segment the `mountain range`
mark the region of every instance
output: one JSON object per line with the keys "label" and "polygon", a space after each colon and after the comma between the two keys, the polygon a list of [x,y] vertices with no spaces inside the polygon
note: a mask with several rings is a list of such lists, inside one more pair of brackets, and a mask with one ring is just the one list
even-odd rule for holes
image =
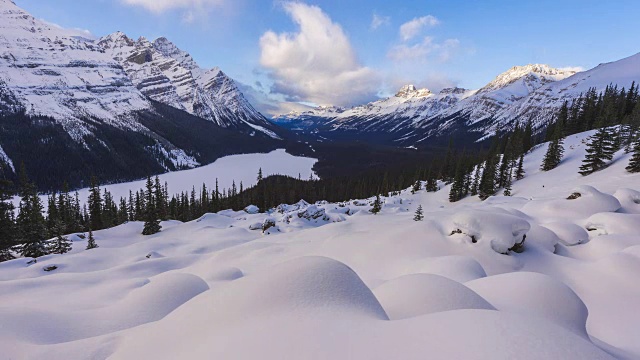
{"label": "mountain range", "polygon": [[566,100],[570,103],[591,88],[601,93],[610,84],[628,88],[633,82],[640,83],[640,53],[621,60],[600,65],[588,71],[578,72],[571,70],[553,68],[547,65],[535,64],[513,67],[500,75],[480,89],[470,90],[459,88],[446,88],[436,93],[426,89],[417,89],[412,85],[405,85],[392,97],[347,109],[328,106],[324,106],[303,112],[294,112],[275,117],[271,120],[280,126],[326,139],[355,139],[405,147],[424,147],[440,139],[451,137],[463,137],[468,140],[479,141],[511,128],[516,124],[531,121],[534,129],[541,130],[553,119],[557,111]]}
{"label": "mountain range", "polygon": [[282,145],[279,130],[249,104],[233,80],[217,68],[206,70],[199,67],[192,58],[165,38],[150,42],[143,38],[133,41],[120,32],[95,40],[86,38],[33,17],[10,0],[0,0],[0,164],[9,178],[16,178],[17,167],[23,162],[28,173],[37,183],[59,188],[60,184],[52,183],[55,174],[58,179],[68,179],[71,186],[82,186],[92,174],[104,181],[130,180],[151,174],[197,166],[230,154],[272,150]]}

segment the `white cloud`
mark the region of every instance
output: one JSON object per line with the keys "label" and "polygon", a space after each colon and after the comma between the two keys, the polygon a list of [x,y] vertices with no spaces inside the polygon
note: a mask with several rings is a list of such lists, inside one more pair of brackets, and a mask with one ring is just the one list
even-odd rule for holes
{"label": "white cloud", "polygon": [[205,9],[211,6],[221,5],[226,0],[119,0],[128,5],[139,6],[143,7],[152,12],[159,13],[172,9],[176,9],[180,8],[185,9]]}
{"label": "white cloud", "polygon": [[413,45],[401,44],[394,46],[387,54],[388,58],[396,62],[407,61],[422,61],[435,60],[439,62],[446,62],[450,60],[454,53],[458,50],[460,42],[456,39],[448,39],[441,43],[435,42],[433,37],[426,36],[421,43],[418,43]]}
{"label": "white cloud", "polygon": [[261,54],[260,63],[268,71],[273,84],[271,88],[272,93],[283,94],[288,101],[307,102],[322,105],[351,105],[371,100],[375,97],[379,83],[378,76],[372,69],[362,66],[358,61],[350,42],[340,25],[333,22],[319,7],[297,2],[286,2],[282,6],[299,28],[298,32],[278,34],[272,31],[265,32],[260,40]]}
{"label": "white cloud", "polygon": [[437,26],[440,22],[437,18],[431,15],[421,17],[412,19],[412,20],[405,23],[400,26],[400,34],[403,41],[407,41],[411,39],[420,34],[420,33],[424,28]]}
{"label": "white cloud", "polygon": [[559,68],[559,70],[566,71],[581,72],[585,71],[585,68],[580,66],[566,66],[568,67],[563,67]]}
{"label": "white cloud", "polygon": [[390,25],[390,17],[386,16],[382,16],[375,14],[373,14],[372,21],[370,26],[371,30],[375,30],[379,28],[380,26],[385,25]]}
{"label": "white cloud", "polygon": [[65,28],[55,23],[47,21],[48,20],[42,19],[38,19],[41,21],[51,26],[64,31],[65,32],[70,36],[74,36],[83,37],[89,39],[96,39],[96,36],[92,34],[89,30],[85,29],[77,28]]}

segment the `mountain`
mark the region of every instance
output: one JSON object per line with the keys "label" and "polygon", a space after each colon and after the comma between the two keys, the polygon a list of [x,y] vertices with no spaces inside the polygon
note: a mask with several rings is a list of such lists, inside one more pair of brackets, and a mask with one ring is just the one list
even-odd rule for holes
{"label": "mountain", "polygon": [[[121,35],[119,39],[138,52],[129,54],[129,48],[117,48],[128,55],[123,65],[114,59],[114,42],[91,40],[35,18],[8,0],[0,0],[0,177],[17,180],[16,170],[23,164],[32,180],[43,190],[60,189],[66,180],[72,188],[85,185],[93,174],[102,182],[130,180],[169,171],[193,167],[209,163],[221,156],[239,153],[270,151],[282,145],[277,129],[248,104],[232,80],[218,69],[206,71],[199,68],[188,54],[180,51],[166,39],[158,39],[152,44],[144,40],[134,42]],[[163,73],[170,70],[174,71],[170,80]],[[191,93],[192,101],[187,101]]]}
{"label": "mountain", "polygon": [[514,67],[499,75],[481,89],[473,90],[450,88],[434,93],[426,89],[417,89],[411,85],[404,86],[395,96],[337,112],[327,112],[322,108],[298,114],[293,113],[276,117],[272,121],[277,124],[287,124],[288,128],[336,140],[352,139],[398,146],[423,146],[452,136],[471,141],[482,140],[518,122],[522,123],[532,120],[535,129],[541,128],[551,121],[557,110],[565,100],[571,101],[590,88],[602,91],[610,84],[616,84],[620,87],[629,87],[633,81],[640,82],[640,53],[628,58],[599,66],[588,71],[580,72],[553,68],[547,65],[535,64]]}
{"label": "mountain", "polygon": [[272,131],[273,125],[248,102],[239,90],[234,81],[218,68],[206,70],[199,67],[190,54],[181,50],[166,38],[162,37],[151,42],[142,37],[134,41],[121,32],[116,32],[100,39],[97,43],[105,52],[122,65],[130,79],[143,94],[157,101],[188,112],[201,118],[209,120],[222,127],[260,131],[274,138],[279,137]]}
{"label": "mountain", "polygon": [[96,44],[92,41],[75,35],[65,30],[36,19],[9,0],[0,0],[0,114],[14,113],[22,111],[31,116],[45,115],[56,119],[76,142],[84,142],[83,137],[92,133],[91,126],[85,122],[83,118],[92,118],[124,129],[139,130],[140,126],[130,114],[138,111],[151,109],[151,104],[136,88],[121,67]]}

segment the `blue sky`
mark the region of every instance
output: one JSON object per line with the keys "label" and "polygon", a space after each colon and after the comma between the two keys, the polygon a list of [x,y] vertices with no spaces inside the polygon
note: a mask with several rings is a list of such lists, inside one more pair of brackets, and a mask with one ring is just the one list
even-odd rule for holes
{"label": "blue sky", "polygon": [[640,0],[604,1],[455,1],[323,0],[300,2],[263,0],[16,0],[17,4],[37,17],[64,27],[87,29],[97,37],[119,30],[134,38],[143,35],[151,40],[163,35],[191,54],[202,67],[218,66],[235,79],[248,86],[242,88],[261,110],[273,113],[297,108],[297,103],[353,105],[392,93],[405,82],[436,90],[453,85],[468,88],[479,88],[510,67],[532,63],[544,63],[557,67],[579,67],[588,69],[602,62],[612,61],[640,52],[640,39],[636,35]]}

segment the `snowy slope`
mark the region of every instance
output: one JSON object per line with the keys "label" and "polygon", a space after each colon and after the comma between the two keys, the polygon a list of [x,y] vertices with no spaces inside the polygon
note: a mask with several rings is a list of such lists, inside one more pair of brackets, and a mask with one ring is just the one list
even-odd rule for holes
{"label": "snowy slope", "polygon": [[135,42],[120,31],[99,39],[97,44],[124,67],[128,75],[141,92],[155,100],[214,122],[223,127],[249,127],[273,137],[278,136],[269,130],[270,124],[244,97],[233,80],[217,68],[206,70],[199,67],[191,56],[164,37],[159,38],[151,42],[142,37]]}
{"label": "snowy slope", "polygon": [[[167,359],[185,358],[262,359],[421,359],[427,354],[434,359],[635,359],[640,357],[640,313],[636,312],[640,297],[640,283],[636,280],[640,267],[640,175],[624,172],[629,156],[618,152],[611,167],[585,177],[576,174],[585,151],[586,132],[566,139],[566,158],[559,167],[547,173],[538,170],[547,145],[538,146],[525,159],[526,178],[514,183],[513,197],[494,196],[483,202],[471,197],[450,205],[447,186],[435,193],[403,191],[400,196],[383,197],[385,203],[379,216],[369,213],[371,199],[332,203],[282,205],[269,214],[224,211],[187,223],[165,222],[161,233],[148,237],[139,236],[143,224],[135,222],[95,233],[100,248],[84,252],[85,241],[74,236],[74,249],[70,254],[46,256],[29,266],[23,258],[0,264],[0,341],[5,357],[27,359],[132,359],[136,358]],[[503,250],[520,241],[526,233],[524,253]],[[424,222],[411,220],[419,203],[426,209]],[[277,224],[264,233],[257,229],[267,217]],[[583,195],[574,201],[565,198],[576,191]],[[54,272],[43,272],[47,265],[59,266]]]}
{"label": "snowy slope", "polygon": [[150,105],[146,99],[136,88],[119,65],[90,40],[78,37],[64,30],[38,20],[18,7],[11,0],[0,0],[0,104],[0,112],[13,112],[24,110],[31,115],[44,115],[56,118],[72,136],[80,142],[83,135],[91,133],[91,128],[80,119],[85,118],[93,118],[121,128],[138,130],[142,128],[131,116],[132,112],[149,109]]}
{"label": "snowy slope", "polygon": [[633,82],[640,83],[640,53],[631,56],[614,62],[602,64],[590,70],[578,73],[565,79],[547,85],[538,89],[514,106],[505,109],[496,114],[497,122],[508,122],[514,119],[527,120],[531,119],[538,126],[548,121],[553,115],[556,110],[560,108],[565,100],[570,102],[586,92],[591,88],[595,88],[598,93],[603,92],[607,86],[611,84],[616,85],[620,88],[629,88]]}

